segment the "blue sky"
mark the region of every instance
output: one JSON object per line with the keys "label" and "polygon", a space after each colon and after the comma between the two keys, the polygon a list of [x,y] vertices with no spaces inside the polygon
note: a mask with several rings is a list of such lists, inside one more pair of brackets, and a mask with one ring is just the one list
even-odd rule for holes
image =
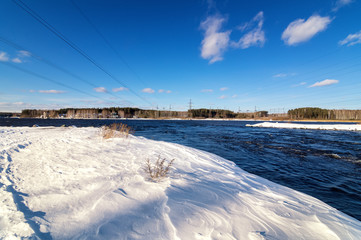
{"label": "blue sky", "polygon": [[[223,108],[235,111],[264,110],[277,112],[299,107],[361,109],[361,4],[359,0],[279,1],[260,0],[248,1],[180,1],[145,1],[56,0],[52,1],[40,0],[5,0],[0,2],[0,111],[19,111],[26,108],[36,108],[55,109],[69,107],[88,107],[125,106],[159,109],[187,110],[191,99],[194,108]],[[44,20],[74,47],[81,51],[82,55],[41,24],[19,6],[22,2]]]}

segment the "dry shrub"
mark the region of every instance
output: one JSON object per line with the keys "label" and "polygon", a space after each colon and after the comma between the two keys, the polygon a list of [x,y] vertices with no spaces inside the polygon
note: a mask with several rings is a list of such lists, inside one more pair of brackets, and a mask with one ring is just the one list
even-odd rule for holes
{"label": "dry shrub", "polygon": [[106,125],[101,128],[101,136],[105,139],[113,138],[118,137],[123,137],[127,138],[129,134],[133,133],[132,128],[126,125],[127,124],[118,123],[114,123],[110,125]]}
{"label": "dry shrub", "polygon": [[150,179],[156,182],[157,182],[166,177],[167,177],[168,174],[173,163],[175,159],[173,159],[170,161],[166,162],[166,158],[161,158],[161,156],[158,156],[158,158],[154,164],[151,163],[148,157],[146,160],[146,166],[144,167],[144,171],[149,175]]}

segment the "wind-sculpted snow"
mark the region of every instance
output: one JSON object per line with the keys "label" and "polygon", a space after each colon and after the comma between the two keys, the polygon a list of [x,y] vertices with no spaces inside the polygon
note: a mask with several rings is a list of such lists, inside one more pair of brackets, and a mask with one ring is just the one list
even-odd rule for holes
{"label": "wind-sculpted snow", "polygon": [[[98,128],[0,128],[0,239],[174,239],[358,239],[361,235],[361,222],[346,215],[312,197],[274,183],[244,171],[231,162],[212,154],[175,144],[150,140],[140,137],[101,139]],[[169,160],[175,159],[170,176],[159,182],[151,182],[143,169],[146,159],[156,160],[159,155]]]}
{"label": "wind-sculpted snow", "polygon": [[245,126],[252,127],[260,127],[279,128],[300,129],[307,129],[326,130],[330,130],[351,131],[361,131],[361,124],[310,124],[290,123],[269,122],[262,122],[264,123],[259,123],[251,125],[252,124],[248,124]]}

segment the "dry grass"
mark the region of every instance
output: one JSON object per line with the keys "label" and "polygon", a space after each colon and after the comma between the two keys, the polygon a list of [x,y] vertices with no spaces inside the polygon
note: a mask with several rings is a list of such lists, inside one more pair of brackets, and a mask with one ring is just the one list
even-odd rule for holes
{"label": "dry grass", "polygon": [[119,123],[112,123],[114,124],[102,126],[101,131],[101,136],[105,139],[120,137],[123,137],[128,138],[129,134],[133,133],[133,131],[130,127],[125,124]]}
{"label": "dry grass", "polygon": [[158,158],[154,164],[151,163],[148,157],[146,160],[146,166],[144,167],[144,171],[149,175],[150,179],[156,182],[157,182],[166,177],[167,177],[168,174],[173,163],[175,159],[171,159],[173,160],[167,162],[165,158],[160,157],[162,156],[158,156]]}

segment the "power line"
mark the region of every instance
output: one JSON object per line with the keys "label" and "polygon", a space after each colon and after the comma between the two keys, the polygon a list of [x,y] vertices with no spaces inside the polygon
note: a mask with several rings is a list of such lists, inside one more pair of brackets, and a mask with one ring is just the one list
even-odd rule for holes
{"label": "power line", "polygon": [[[35,59],[48,65],[71,76],[72,77],[77,79],[95,88],[98,87],[98,86],[90,82],[71,72],[55,64],[50,61],[43,58],[35,54],[34,53],[33,51],[29,51],[29,50],[11,41],[0,36],[0,41],[14,48],[19,50],[23,50],[31,53],[30,56]],[[113,93],[107,91],[105,93],[113,96],[123,101],[126,101]],[[134,105],[133,103],[127,100],[127,102]]]}
{"label": "power line", "polygon": [[91,94],[87,92],[81,90],[67,85],[63,83],[57,81],[47,77],[31,71],[17,66],[9,63],[0,61],[0,63],[12,68],[13,68],[26,73],[34,76],[45,80],[56,84],[63,87],[73,90],[86,95],[111,103],[113,103],[117,105],[117,103],[113,102],[111,102],[107,100]]}
{"label": "power line", "polygon": [[58,31],[50,24],[45,20],[42,18],[21,0],[12,0],[15,4],[25,11],[31,16],[45,27],[69,46],[80,54],[112,79],[127,89],[139,98],[151,105],[153,104],[138,94],[125,84],[116,78],[116,77],[106,70],[98,63],[88,55],[81,49],[76,45],[69,40],[62,34]]}
{"label": "power line", "polygon": [[144,84],[145,84],[141,78],[140,77],[129,64],[121,55],[116,49],[101,32],[96,26],[84,12],[75,2],[74,0],[71,0],[71,2],[78,11],[89,24],[97,33],[103,40],[106,44],[117,56],[123,63],[135,76],[137,80]]}

